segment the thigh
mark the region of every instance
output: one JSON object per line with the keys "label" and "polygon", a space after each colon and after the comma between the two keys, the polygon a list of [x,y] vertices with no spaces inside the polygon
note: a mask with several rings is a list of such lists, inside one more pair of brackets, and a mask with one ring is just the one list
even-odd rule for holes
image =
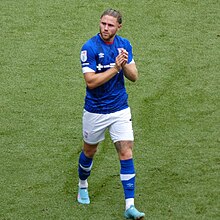
{"label": "thigh", "polygon": [[83,116],[83,140],[88,144],[93,145],[97,144],[103,140],[104,140],[105,136],[105,131],[108,126],[106,123],[106,115],[100,114],[91,113],[85,110],[84,109]]}
{"label": "thigh", "polygon": [[113,119],[113,122],[109,128],[110,135],[113,142],[115,143],[119,141],[133,141],[134,139],[133,130],[132,126],[131,113],[130,108],[128,108],[121,111],[114,113]]}

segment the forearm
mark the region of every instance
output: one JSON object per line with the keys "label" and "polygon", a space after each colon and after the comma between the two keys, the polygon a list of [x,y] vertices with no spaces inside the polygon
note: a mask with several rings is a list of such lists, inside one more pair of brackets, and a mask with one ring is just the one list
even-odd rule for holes
{"label": "forearm", "polygon": [[119,69],[117,67],[113,67],[109,69],[104,72],[100,73],[90,72],[92,73],[85,73],[85,75],[84,75],[86,83],[89,89],[93,89],[99,86],[100,86],[108,81],[113,77],[119,72]]}
{"label": "forearm", "polygon": [[135,82],[138,78],[138,71],[135,64],[133,63],[131,64],[127,64],[123,66],[123,71],[126,78],[133,82]]}

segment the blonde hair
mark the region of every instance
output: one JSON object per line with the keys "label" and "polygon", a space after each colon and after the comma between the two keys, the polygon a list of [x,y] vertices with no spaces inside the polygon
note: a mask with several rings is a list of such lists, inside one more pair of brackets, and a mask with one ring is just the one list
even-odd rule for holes
{"label": "blonde hair", "polygon": [[120,12],[116,10],[109,8],[111,9],[108,9],[102,13],[101,17],[99,18],[101,18],[106,15],[107,15],[117,18],[118,23],[121,24],[122,24],[122,16]]}

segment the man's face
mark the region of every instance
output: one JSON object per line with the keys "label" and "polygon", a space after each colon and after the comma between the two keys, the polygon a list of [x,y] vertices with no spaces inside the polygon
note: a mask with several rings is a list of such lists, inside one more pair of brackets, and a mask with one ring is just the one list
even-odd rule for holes
{"label": "man's face", "polygon": [[102,17],[100,21],[100,33],[103,40],[109,42],[113,41],[114,37],[116,33],[121,27],[121,25],[117,22],[117,18],[107,15],[106,15]]}

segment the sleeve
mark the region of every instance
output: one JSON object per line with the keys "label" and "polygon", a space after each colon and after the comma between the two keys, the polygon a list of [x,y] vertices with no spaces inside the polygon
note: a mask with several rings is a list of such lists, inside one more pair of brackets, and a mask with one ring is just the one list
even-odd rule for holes
{"label": "sleeve", "polygon": [[82,69],[82,71],[85,75],[86,72],[96,72],[96,63],[95,54],[93,50],[92,49],[92,45],[91,45],[87,42],[88,43],[84,44],[81,50],[80,57]]}

